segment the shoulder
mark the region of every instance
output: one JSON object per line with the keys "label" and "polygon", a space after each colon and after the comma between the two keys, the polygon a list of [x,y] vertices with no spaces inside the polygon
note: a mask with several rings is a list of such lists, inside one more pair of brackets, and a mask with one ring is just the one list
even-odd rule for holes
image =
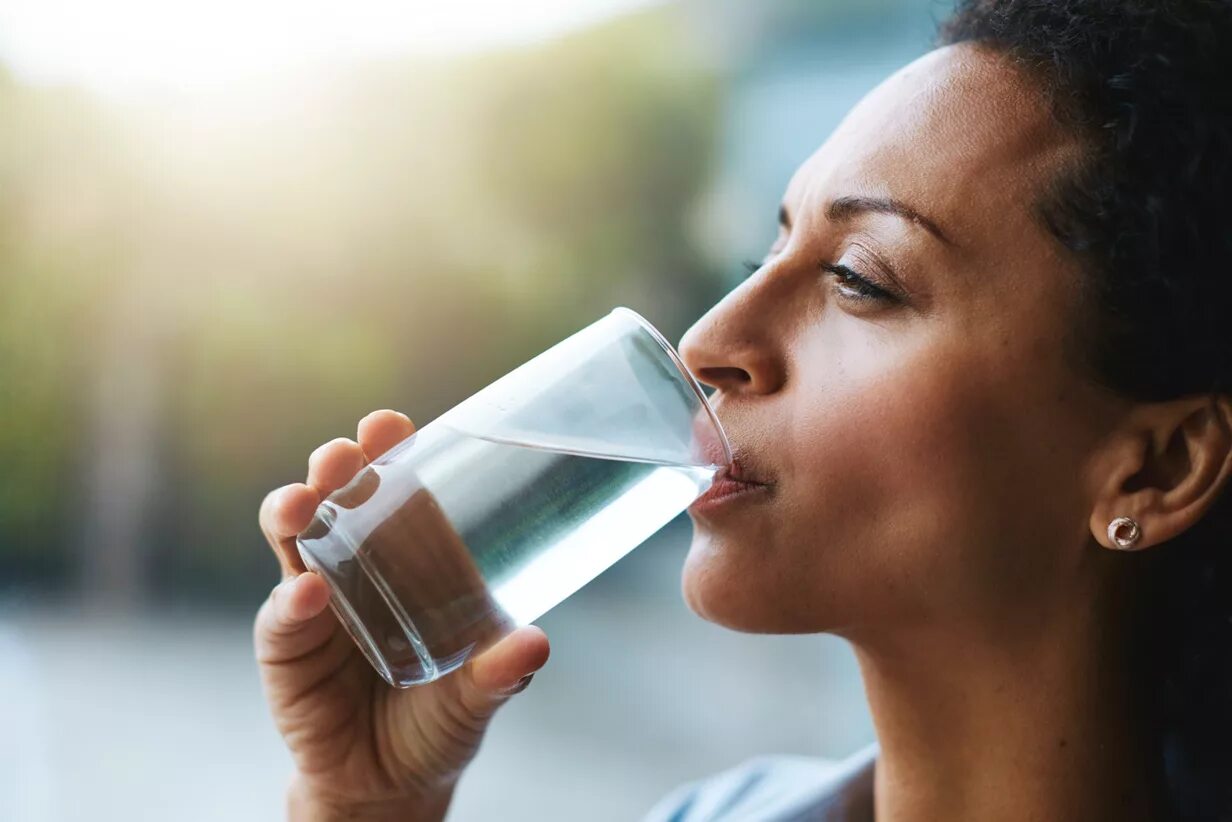
{"label": "shoulder", "polygon": [[679,786],[653,807],[643,822],[714,822],[764,820],[831,820],[841,822],[855,818],[850,809],[872,798],[872,766],[876,756],[876,746],[870,746],[841,761],[782,755],[757,757],[716,775]]}

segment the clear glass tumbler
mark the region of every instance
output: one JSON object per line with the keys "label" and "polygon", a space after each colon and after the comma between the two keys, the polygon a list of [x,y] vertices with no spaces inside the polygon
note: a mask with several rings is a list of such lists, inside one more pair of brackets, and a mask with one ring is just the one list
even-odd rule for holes
{"label": "clear glass tumbler", "polygon": [[716,473],[731,462],[730,445],[702,390],[667,340],[636,312],[619,307],[451,409],[381,456],[321,503],[310,526],[298,536],[299,551],[307,566],[329,582],[333,610],[372,664],[391,685],[403,687],[429,682],[459,667],[470,656],[554,607],[668,523],[709,488]]}

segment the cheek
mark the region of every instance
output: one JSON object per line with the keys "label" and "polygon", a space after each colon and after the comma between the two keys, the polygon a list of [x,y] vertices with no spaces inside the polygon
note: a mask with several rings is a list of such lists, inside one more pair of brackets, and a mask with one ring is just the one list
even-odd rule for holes
{"label": "cheek", "polygon": [[891,370],[882,356],[874,363],[852,362],[798,378],[790,395],[779,398],[767,412],[775,421],[759,442],[761,455],[781,479],[771,500],[716,523],[699,523],[685,568],[683,584],[685,599],[697,614],[730,627],[754,631],[808,632],[832,629],[850,618],[862,621],[894,599],[903,603],[919,572],[921,549],[953,531],[954,498],[969,471],[961,464],[968,458],[955,447],[970,433],[970,423],[959,411],[963,404],[944,368],[911,359]]}
{"label": "cheek", "polygon": [[914,619],[945,580],[952,580],[965,548],[987,530],[978,501],[988,449],[981,446],[980,417],[959,374],[952,373],[943,360],[904,361],[902,367],[869,375],[849,374],[850,381],[825,387],[817,396],[822,397],[801,429],[791,473],[797,480],[791,508],[800,539],[812,537],[815,548],[808,574],[813,586],[831,591],[830,600],[838,600],[839,612],[824,614],[827,620],[870,622],[887,618]]}
{"label": "cheek", "polygon": [[1010,390],[1012,374],[1027,367],[1005,360],[984,364],[970,358],[968,348],[948,352],[935,346],[914,356],[889,357],[882,351],[797,381],[793,395],[779,399],[774,430],[761,445],[784,479],[770,503],[718,528],[698,528],[685,570],[684,594],[691,607],[704,617],[738,629],[783,632],[832,630],[847,624],[929,619],[941,612],[993,606],[1010,591],[1044,575],[1048,556],[1026,549],[1040,535],[1027,518],[1056,481],[1055,426],[1042,411],[1043,398]]}
{"label": "cheek", "polygon": [[928,621],[1005,610],[1042,592],[1056,579],[1061,545],[1068,544],[1068,523],[1086,520],[1076,504],[1077,460],[1084,446],[1073,425],[1073,409],[1059,390],[1066,374],[1040,351],[1038,357],[955,339],[950,346],[934,346],[916,356],[882,360],[880,369],[847,373],[842,381],[814,388],[818,401],[792,451],[808,461],[792,465],[800,493],[794,504],[800,539],[816,536],[810,582],[841,610],[824,615],[831,623],[851,619],[867,623]]}

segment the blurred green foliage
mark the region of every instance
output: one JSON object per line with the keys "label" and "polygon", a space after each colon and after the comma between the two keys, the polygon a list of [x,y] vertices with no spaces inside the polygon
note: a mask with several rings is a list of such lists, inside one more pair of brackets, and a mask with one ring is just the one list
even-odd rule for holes
{"label": "blurred green foliage", "polygon": [[272,584],[275,566],[256,527],[256,509],[267,490],[303,478],[309,451],[334,436],[355,436],[355,422],[372,408],[397,407],[422,424],[510,368],[621,303],[637,308],[674,338],[718,296],[718,282],[689,240],[689,217],[712,168],[717,82],[676,33],[673,13],[662,8],[545,45],[466,58],[384,62],[300,83],[253,85],[223,95],[126,104],[97,102],[67,90],[24,88],[0,78],[0,576],[8,585],[90,588],[92,569],[119,567],[136,587],[166,597],[251,599]]}

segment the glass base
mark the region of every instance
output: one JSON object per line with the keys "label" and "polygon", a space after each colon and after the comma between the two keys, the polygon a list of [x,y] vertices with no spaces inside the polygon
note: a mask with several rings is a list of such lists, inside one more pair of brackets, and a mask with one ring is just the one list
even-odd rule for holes
{"label": "glass base", "polygon": [[299,552],[307,568],[325,579],[331,590],[330,607],[349,635],[378,673],[392,686],[402,688],[431,682],[462,664],[466,658],[454,661],[452,665],[442,664],[433,658],[414,623],[392,595],[384,581],[364,561],[341,529],[335,529],[329,519],[330,507],[327,503],[320,508],[312,523],[298,541]]}

